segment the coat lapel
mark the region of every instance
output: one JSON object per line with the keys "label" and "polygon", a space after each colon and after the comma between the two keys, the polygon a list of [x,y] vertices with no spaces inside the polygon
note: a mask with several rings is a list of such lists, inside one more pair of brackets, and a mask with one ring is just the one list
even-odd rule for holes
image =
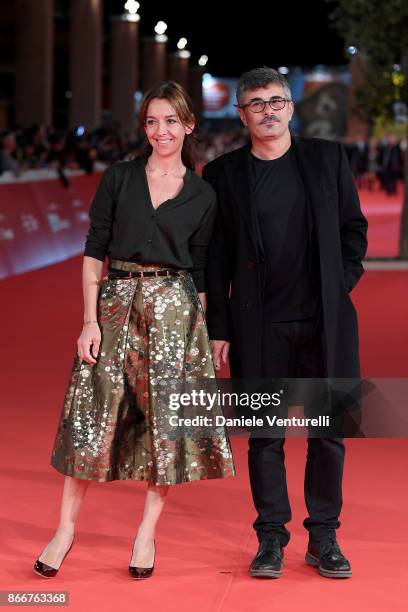
{"label": "coat lapel", "polygon": [[327,189],[323,183],[325,173],[323,170],[323,162],[320,147],[314,146],[313,139],[306,139],[299,137],[292,137],[292,144],[299,172],[306,190],[308,206],[308,216],[309,234],[311,234],[314,224],[319,230],[320,204],[321,197]]}
{"label": "coat lapel", "polygon": [[249,157],[251,145],[248,144],[236,151],[229,164],[227,164],[225,170],[229,187],[233,193],[234,200],[237,204],[239,211],[243,218],[251,238],[254,247],[256,251],[264,254],[261,236],[259,229],[257,215],[252,200],[250,187],[249,168]]}

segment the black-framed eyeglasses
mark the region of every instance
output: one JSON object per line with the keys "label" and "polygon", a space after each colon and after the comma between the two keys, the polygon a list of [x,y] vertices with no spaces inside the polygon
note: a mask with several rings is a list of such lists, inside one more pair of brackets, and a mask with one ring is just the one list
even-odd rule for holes
{"label": "black-framed eyeglasses", "polygon": [[242,105],[234,105],[237,107],[243,109],[248,108],[251,112],[255,113],[259,113],[264,111],[267,103],[272,110],[281,110],[285,107],[286,103],[292,101],[278,96],[274,96],[268,100],[255,99],[246,104]]}

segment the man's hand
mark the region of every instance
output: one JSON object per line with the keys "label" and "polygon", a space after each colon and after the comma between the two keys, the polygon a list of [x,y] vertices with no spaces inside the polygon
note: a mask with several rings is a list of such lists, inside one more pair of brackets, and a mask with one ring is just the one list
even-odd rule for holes
{"label": "man's hand", "polygon": [[200,300],[204,313],[206,313],[207,306],[206,293],[204,292],[202,293],[198,293],[198,296]]}
{"label": "man's hand", "polygon": [[216,370],[219,370],[221,367],[221,359],[225,365],[227,362],[229,352],[230,344],[229,342],[222,340],[211,340],[210,342],[212,350],[214,365]]}

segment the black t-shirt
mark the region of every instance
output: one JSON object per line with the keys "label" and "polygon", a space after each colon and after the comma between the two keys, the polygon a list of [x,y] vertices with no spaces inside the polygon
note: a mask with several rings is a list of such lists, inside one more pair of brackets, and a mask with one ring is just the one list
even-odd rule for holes
{"label": "black t-shirt", "polygon": [[315,316],[317,306],[316,285],[310,265],[310,243],[308,222],[306,193],[291,147],[283,156],[273,160],[262,160],[250,154],[250,172],[252,203],[255,207],[258,223],[258,229],[262,242],[266,260],[266,278],[264,298],[264,322],[274,322],[306,319]]}

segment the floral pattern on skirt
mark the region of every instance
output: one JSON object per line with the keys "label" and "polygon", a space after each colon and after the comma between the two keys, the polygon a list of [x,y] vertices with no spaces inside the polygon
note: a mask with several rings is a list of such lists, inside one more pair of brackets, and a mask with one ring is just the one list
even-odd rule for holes
{"label": "floral pattern on skirt", "polygon": [[[65,397],[51,458],[51,465],[64,474],[82,479],[104,481],[132,479],[167,485],[202,479],[222,478],[235,475],[235,470],[228,437],[224,427],[206,428],[205,433],[190,428],[186,436],[169,425],[168,387],[173,381],[215,378],[210,346],[202,308],[192,278],[187,271],[178,276],[116,279],[102,281],[98,302],[98,318],[102,339],[97,363],[93,366],[75,357],[70,381]],[[212,416],[222,413],[220,408],[214,407]]]}

